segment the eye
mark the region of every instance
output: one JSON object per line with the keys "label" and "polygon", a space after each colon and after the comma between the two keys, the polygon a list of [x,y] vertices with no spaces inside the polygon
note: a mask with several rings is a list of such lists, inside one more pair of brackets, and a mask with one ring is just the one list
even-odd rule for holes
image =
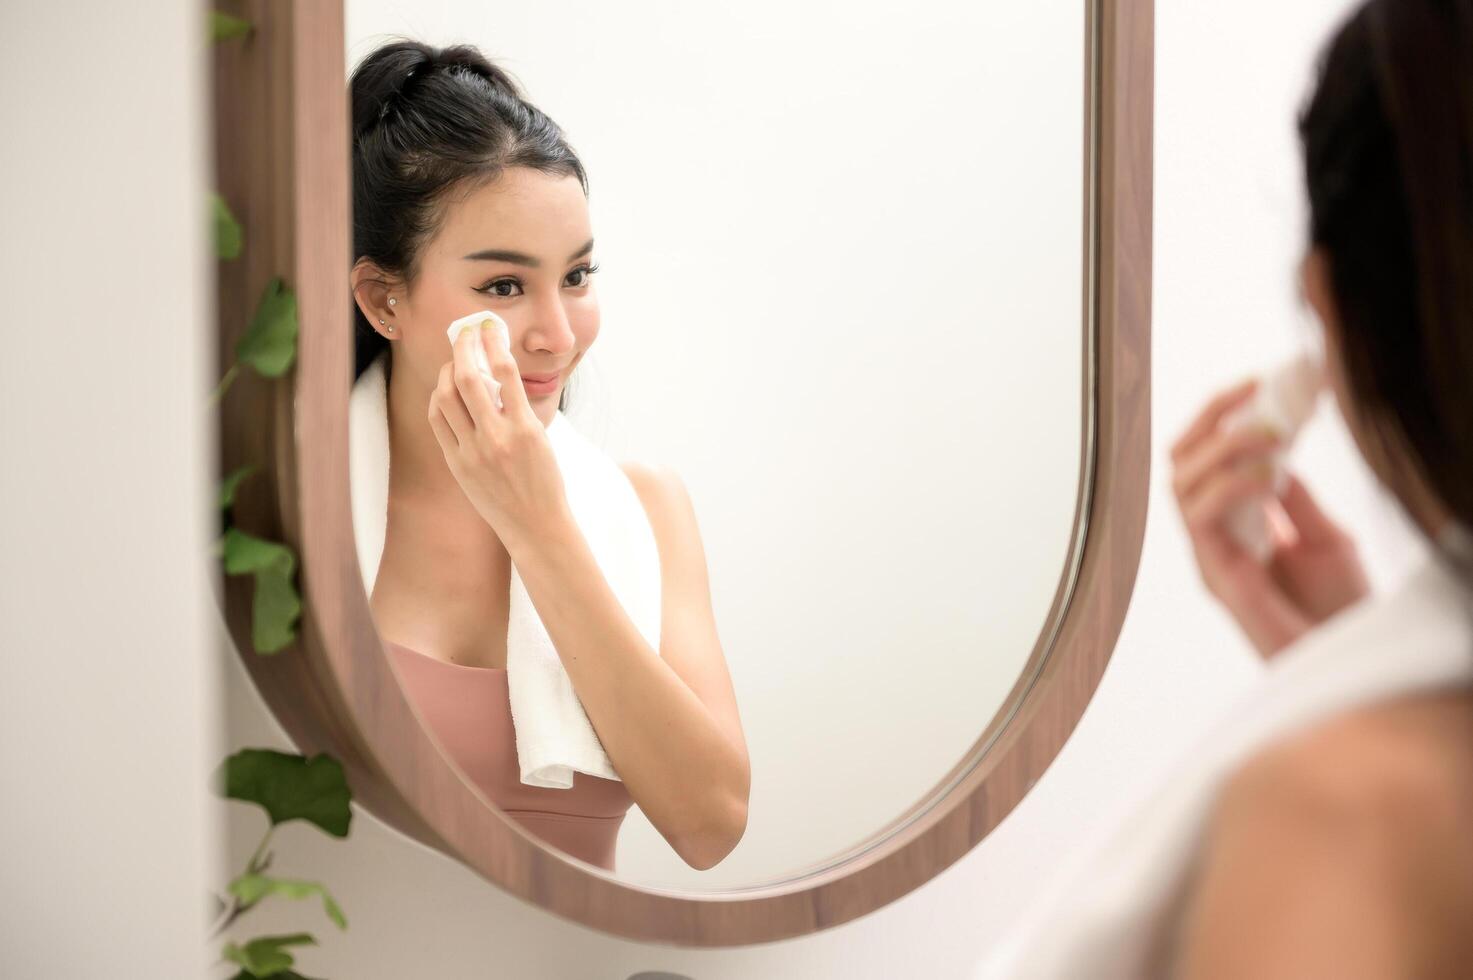
{"label": "eye", "polygon": [[569,283],[576,287],[581,287],[589,285],[589,277],[598,272],[600,267],[597,264],[580,266],[571,271],[568,275],[571,277],[579,273],[583,273],[581,280],[575,283]]}
{"label": "eye", "polygon": [[[475,287],[475,291],[499,298],[509,298],[520,294],[523,289],[523,284],[521,280],[515,277],[504,277],[492,280],[479,287]],[[581,275],[579,281],[567,283],[575,288],[582,288],[590,284],[588,277],[599,271],[599,266],[595,264],[579,266],[569,273],[569,279]],[[514,288],[517,292],[504,291],[503,287]]]}
{"label": "eye", "polygon": [[514,277],[505,277],[500,279],[493,280],[480,287],[477,287],[476,291],[500,298],[507,298],[519,294],[501,291],[499,287],[508,286],[521,290],[522,284],[520,280]]}

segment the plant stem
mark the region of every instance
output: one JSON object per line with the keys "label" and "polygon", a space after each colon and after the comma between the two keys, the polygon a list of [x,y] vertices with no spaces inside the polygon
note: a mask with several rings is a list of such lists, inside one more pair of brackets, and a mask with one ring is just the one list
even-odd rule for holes
{"label": "plant stem", "polygon": [[[226,929],[251,906],[242,906],[238,897],[232,894],[228,906],[211,930],[209,935],[212,940]],[[275,828],[275,824],[269,825],[266,832],[247,864],[246,873],[259,873],[264,867],[260,860]]]}
{"label": "plant stem", "polygon": [[231,364],[231,366],[217,387],[209,400],[211,405],[216,404],[233,381],[239,369],[239,363]]}
{"label": "plant stem", "polygon": [[220,935],[242,912],[238,899],[232,896],[228,905],[209,931],[208,938],[212,940]]}
{"label": "plant stem", "polygon": [[247,869],[248,873],[258,873],[261,869],[258,862],[275,828],[275,824],[271,824],[268,828],[260,843],[253,854],[248,864]]}

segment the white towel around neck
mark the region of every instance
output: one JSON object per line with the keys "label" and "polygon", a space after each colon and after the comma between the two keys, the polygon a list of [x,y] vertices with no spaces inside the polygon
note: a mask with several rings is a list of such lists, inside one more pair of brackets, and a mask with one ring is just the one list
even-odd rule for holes
{"label": "white towel around neck", "polygon": [[[526,785],[571,789],[574,771],[611,780],[620,779],[589,720],[514,564],[509,600],[506,670],[521,780]],[[570,509],[612,591],[643,637],[658,654],[660,648],[661,574],[658,551],[649,519],[628,477],[613,459],[576,430],[559,410],[546,429],[561,472]],[[371,595],[382,555],[386,531],[389,463],[387,388],[384,351],[355,383],[350,396],[350,484],[354,532],[367,595]]]}

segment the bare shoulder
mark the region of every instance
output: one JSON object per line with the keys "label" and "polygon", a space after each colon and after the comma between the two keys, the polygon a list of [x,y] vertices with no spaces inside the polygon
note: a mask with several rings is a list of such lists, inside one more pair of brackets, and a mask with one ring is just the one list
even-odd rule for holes
{"label": "bare shoulder", "polygon": [[694,521],[693,504],[683,481],[672,465],[626,460],[618,463],[629,479],[649,516],[657,535]]}
{"label": "bare shoulder", "polygon": [[661,503],[668,503],[670,497],[687,497],[684,484],[675,468],[667,464],[628,460],[619,461],[620,467],[628,477],[642,500],[651,500]]}
{"label": "bare shoulder", "polygon": [[1473,918],[1473,788],[1473,693],[1451,692],[1408,697],[1349,711],[1278,740],[1251,756],[1223,785],[1209,825],[1196,884],[1185,915],[1185,976],[1391,976],[1473,955],[1473,937],[1459,924]]}
{"label": "bare shoulder", "polygon": [[1473,692],[1442,692],[1396,699],[1348,711],[1273,743],[1249,759],[1225,785],[1220,807],[1225,813],[1269,807],[1393,829],[1416,828],[1426,832],[1451,830],[1473,818]]}
{"label": "bare shoulder", "polygon": [[705,575],[705,556],[694,508],[689,492],[677,471],[671,465],[622,460],[619,465],[627,475],[648,516],[664,564],[680,573]]}

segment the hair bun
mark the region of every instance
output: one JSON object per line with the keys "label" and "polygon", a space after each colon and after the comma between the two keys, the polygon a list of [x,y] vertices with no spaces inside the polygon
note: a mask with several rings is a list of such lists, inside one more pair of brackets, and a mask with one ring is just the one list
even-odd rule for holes
{"label": "hair bun", "polygon": [[500,90],[513,97],[519,99],[523,97],[518,85],[504,70],[492,64],[478,49],[470,45],[453,45],[434,52],[434,63],[437,68],[448,71],[458,69],[471,73],[483,79],[493,87]]}
{"label": "hair bun", "polygon": [[351,91],[354,136],[361,136],[374,128],[397,108],[405,104],[426,77],[442,72],[467,74],[482,80],[492,88],[518,100],[523,98],[519,87],[509,74],[486,59],[474,46],[462,44],[439,48],[414,40],[405,39],[384,45],[372,52],[353,72]]}
{"label": "hair bun", "polygon": [[436,49],[417,41],[403,40],[384,45],[376,49],[356,67],[353,73],[350,96],[353,116],[353,131],[356,138],[372,129],[405,98],[413,82],[435,66]]}

